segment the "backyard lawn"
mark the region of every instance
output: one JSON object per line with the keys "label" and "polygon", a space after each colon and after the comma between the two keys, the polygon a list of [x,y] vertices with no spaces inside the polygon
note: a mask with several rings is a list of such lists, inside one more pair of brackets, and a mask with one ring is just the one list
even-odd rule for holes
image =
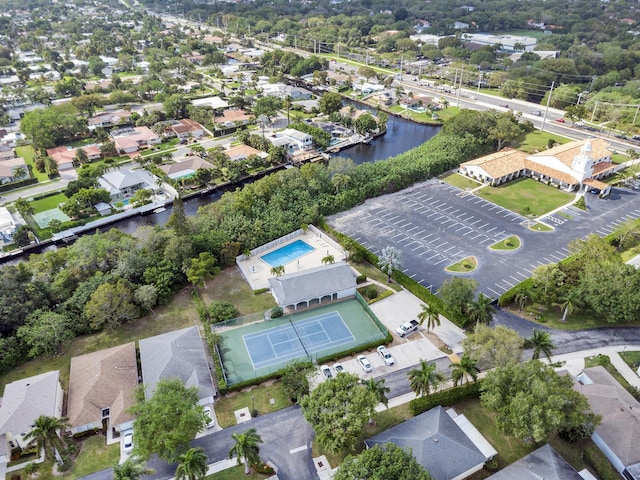
{"label": "backyard lawn", "polygon": [[30,145],[28,146],[15,147],[16,156],[24,158],[26,164],[30,166],[32,175],[40,182],[47,181],[49,180],[47,174],[39,172],[35,167],[34,159],[36,154],[33,148]]}
{"label": "backyard lawn", "polygon": [[57,208],[59,204],[66,202],[69,199],[62,193],[61,193],[32,201],[31,205],[34,209],[35,213],[39,213],[56,208]]}
{"label": "backyard lawn", "polygon": [[454,174],[449,174],[442,177],[443,181],[449,184],[464,190],[477,188],[482,185],[482,184],[468,177],[461,175],[457,173],[452,173]]}
{"label": "backyard lawn", "polygon": [[530,215],[539,216],[561,206],[569,203],[574,199],[574,195],[536,181],[528,178],[522,178],[497,187],[486,187],[475,193],[485,199],[524,216]]}

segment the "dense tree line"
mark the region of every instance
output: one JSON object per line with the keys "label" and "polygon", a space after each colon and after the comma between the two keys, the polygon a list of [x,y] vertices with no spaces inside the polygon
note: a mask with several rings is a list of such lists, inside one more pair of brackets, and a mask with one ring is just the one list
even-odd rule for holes
{"label": "dense tree line", "polygon": [[[455,167],[468,158],[494,150],[497,144],[490,138],[491,121],[485,112],[471,112],[454,120],[430,141],[419,147],[388,160],[356,166],[341,158],[328,164],[310,164],[276,173],[234,192],[225,194],[219,201],[201,209],[197,215],[186,218],[179,198],[174,205],[174,211],[167,225],[141,228],[132,236],[116,230],[84,236],[71,246],[31,257],[17,266],[7,266],[0,273],[0,330],[0,370],[6,371],[29,356],[55,352],[74,336],[88,334],[104,328],[117,328],[120,324],[133,320],[159,303],[168,302],[175,290],[186,284],[201,285],[222,266],[232,265],[239,254],[295,230],[303,224],[312,224],[333,213],[350,208],[368,198],[399,190]],[[27,323],[31,332],[42,331],[48,324],[51,336],[46,340],[16,334]],[[474,133],[457,134],[461,130]]]}

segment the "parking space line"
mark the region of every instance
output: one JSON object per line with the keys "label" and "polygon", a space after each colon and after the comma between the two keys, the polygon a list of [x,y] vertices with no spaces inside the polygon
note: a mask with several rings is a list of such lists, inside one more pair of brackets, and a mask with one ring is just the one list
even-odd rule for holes
{"label": "parking space line", "polygon": [[404,233],[403,232],[399,232],[399,233],[391,237],[392,240],[398,237],[399,236],[404,235]]}
{"label": "parking space line", "polygon": [[488,291],[489,290],[493,293],[498,297],[500,297],[502,294],[493,289],[494,288],[488,287]]}
{"label": "parking space line", "polygon": [[483,234],[482,233],[478,233],[477,235],[471,238],[471,240],[475,240],[477,238],[481,236],[483,236]]}
{"label": "parking space line", "polygon": [[448,249],[443,251],[446,253],[455,248],[457,247],[455,246],[453,246]]}
{"label": "parking space line", "polygon": [[437,265],[435,266],[439,265],[439,264],[444,262],[448,260],[445,258],[441,260],[440,261],[435,263],[434,265]]}
{"label": "parking space line", "polygon": [[445,242],[441,244],[433,247],[434,249],[438,249],[449,243],[447,242]]}
{"label": "parking space line", "polygon": [[491,240],[490,238],[486,238],[480,241],[478,242],[481,244]]}
{"label": "parking space line", "polygon": [[437,253],[435,254],[430,257],[426,259],[427,261],[431,260],[431,259],[436,257],[440,255]]}
{"label": "parking space line", "polygon": [[414,251],[421,248],[426,248],[422,245],[418,245],[418,246],[412,249],[412,251]]}
{"label": "parking space line", "polygon": [[407,229],[405,233],[408,233],[419,228],[419,226],[416,226],[408,230]]}
{"label": "parking space line", "polygon": [[467,225],[463,225],[454,231],[459,232],[461,230],[469,228],[470,227],[465,226]]}

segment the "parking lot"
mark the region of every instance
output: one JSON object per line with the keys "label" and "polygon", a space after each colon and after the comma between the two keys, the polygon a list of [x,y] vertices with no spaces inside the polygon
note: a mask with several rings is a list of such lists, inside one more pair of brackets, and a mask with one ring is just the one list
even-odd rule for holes
{"label": "parking lot", "polygon": [[[457,274],[478,280],[480,291],[495,298],[530,276],[534,269],[541,265],[560,261],[569,254],[568,245],[571,240],[593,233],[605,236],[626,220],[640,218],[640,197],[635,190],[614,188],[610,197],[602,199],[592,194],[587,194],[588,211],[568,207],[542,221],[555,229],[550,232],[535,232],[528,229],[529,220],[490,202],[452,186],[433,179],[397,193],[368,200],[364,204],[328,218],[328,223],[339,231],[348,235],[378,255],[385,246],[392,245],[402,252],[405,273],[434,292],[448,278],[454,275],[445,271],[445,267],[473,254],[478,259],[478,269],[471,273]],[[520,236],[522,247],[514,251],[490,251],[489,246],[512,235]]]}

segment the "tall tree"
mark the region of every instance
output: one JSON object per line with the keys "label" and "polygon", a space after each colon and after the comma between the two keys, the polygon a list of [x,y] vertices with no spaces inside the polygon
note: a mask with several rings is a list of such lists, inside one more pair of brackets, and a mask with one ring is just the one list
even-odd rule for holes
{"label": "tall tree", "polygon": [[142,458],[148,458],[153,453],[170,462],[174,462],[180,454],[187,450],[189,442],[204,428],[206,422],[203,409],[198,403],[198,393],[196,387],[188,388],[183,385],[182,381],[176,378],[159,381],[152,396],[146,400],[143,386],[138,390],[136,396],[136,402],[131,410],[137,417],[134,423],[134,438],[137,451]]}
{"label": "tall tree", "polygon": [[120,279],[117,283],[113,284],[108,282],[99,286],[91,296],[85,307],[85,314],[87,318],[91,319],[90,325],[95,331],[105,327],[112,329],[116,328],[125,322],[138,318],[139,314],[139,309],[133,302],[133,294],[130,283]]}
{"label": "tall tree", "polygon": [[186,272],[188,281],[194,285],[194,287],[200,287],[204,286],[206,289],[206,281],[214,277],[219,271],[215,257],[210,252],[201,252],[197,258],[191,259],[190,265]]}
{"label": "tall tree", "polygon": [[478,374],[480,370],[477,366],[477,361],[473,358],[467,355],[463,355],[458,362],[451,363],[449,368],[452,368],[451,375],[455,387],[456,385],[464,383],[465,380],[473,379],[474,383],[477,379]]}
{"label": "tall tree", "polygon": [[571,376],[560,376],[550,367],[537,360],[495,369],[489,372],[483,381],[481,388],[481,402],[483,406],[495,412],[498,429],[505,434],[514,436],[526,442],[542,442],[558,432],[580,428],[593,432],[600,419],[589,412],[589,403],[585,396],[573,389],[573,381]]}
{"label": "tall tree", "polygon": [[477,299],[469,304],[467,312],[470,320],[475,321],[477,325],[482,324],[489,325],[493,319],[493,315],[496,311],[494,307],[491,304],[493,299],[484,295],[481,291]]}
{"label": "tall tree", "polygon": [[402,268],[402,261],[401,252],[396,248],[392,246],[387,246],[382,249],[379,256],[378,265],[381,271],[387,274],[387,282],[391,282],[391,277],[394,272]]}
{"label": "tall tree", "polygon": [[418,315],[418,320],[421,326],[426,320],[427,324],[427,332],[432,329],[441,324],[439,316],[439,311],[434,306],[427,304],[422,304],[422,311]]}
{"label": "tall tree", "polygon": [[403,449],[393,443],[389,442],[384,444],[377,444],[355,456],[348,456],[343,462],[334,476],[334,480],[350,480],[373,479],[396,480],[432,480],[432,478],[415,459],[411,452]]}
{"label": "tall tree", "polygon": [[178,466],[175,473],[176,480],[199,480],[205,478],[208,470],[208,458],[203,448],[191,448],[184,453],[178,456]]}
{"label": "tall tree", "polygon": [[542,353],[550,362],[552,353],[555,346],[551,338],[550,333],[539,329],[534,329],[531,337],[525,340],[524,344],[524,348],[528,349],[532,349],[532,359],[535,360],[539,359]]}
{"label": "tall tree", "polygon": [[67,314],[52,312],[46,309],[40,309],[33,312],[27,319],[25,325],[19,327],[16,335],[29,347],[29,356],[33,358],[41,355],[46,356],[51,356],[57,353],[75,337],[75,323]]}
{"label": "tall tree", "polygon": [[516,331],[501,325],[491,328],[481,323],[474,331],[470,332],[463,341],[463,345],[465,354],[477,361],[478,366],[482,369],[487,369],[506,366],[520,361],[523,345],[523,339]]}
{"label": "tall tree", "polygon": [[259,450],[259,444],[263,442],[261,438],[254,428],[252,428],[242,433],[233,433],[231,436],[235,443],[229,452],[229,459],[236,455],[238,464],[244,461],[246,475],[250,474],[250,466],[258,464],[260,461]]}
{"label": "tall tree", "polygon": [[[390,391],[390,388],[385,386],[385,379],[376,380],[373,378],[369,378],[368,380],[362,382],[365,387],[375,395],[378,402],[384,404],[388,409],[388,404],[389,400],[387,395]],[[373,423],[373,416],[375,412],[375,406],[373,407],[370,413],[369,423]]]}
{"label": "tall tree", "polygon": [[138,480],[143,476],[152,474],[153,470],[146,468],[144,460],[134,455],[128,458],[125,462],[121,463],[117,462],[113,467],[113,480]]}
{"label": "tall tree", "polygon": [[444,375],[436,370],[436,366],[435,363],[430,363],[422,359],[420,363],[420,368],[411,370],[408,373],[411,388],[416,394],[416,396],[428,396],[432,390],[436,390],[440,384],[444,381]]}
{"label": "tall tree", "polygon": [[453,277],[447,279],[438,290],[438,295],[447,306],[456,312],[461,314],[465,312],[469,303],[473,301],[474,294],[478,284],[476,280],[462,277]]}
{"label": "tall tree", "polygon": [[308,422],[312,425],[316,433],[316,438],[323,447],[332,452],[338,452],[345,448],[352,448],[359,437],[372,409],[378,404],[378,399],[375,394],[362,385],[358,376],[345,372],[326,382],[322,383],[308,395],[302,398],[299,402],[303,409],[303,413]]}
{"label": "tall tree", "polygon": [[54,450],[60,450],[64,447],[64,443],[59,434],[67,428],[68,424],[66,418],[59,418],[41,415],[37,418],[31,431],[25,436],[25,440],[34,440],[37,444],[39,449],[44,449],[46,458],[50,459],[54,459]]}

